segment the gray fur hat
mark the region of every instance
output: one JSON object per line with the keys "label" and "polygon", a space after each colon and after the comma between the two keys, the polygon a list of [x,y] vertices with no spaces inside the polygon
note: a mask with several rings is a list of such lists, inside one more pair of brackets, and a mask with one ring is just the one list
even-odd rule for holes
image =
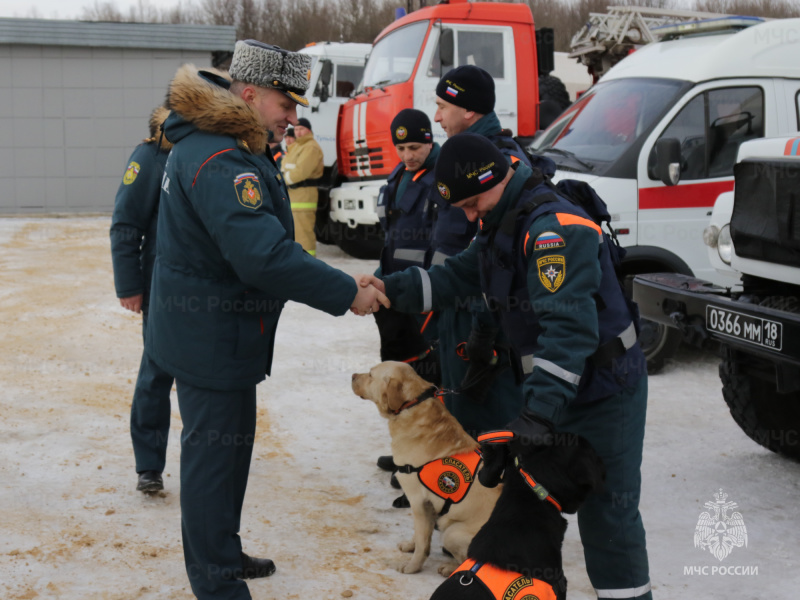
{"label": "gray fur hat", "polygon": [[308,88],[311,62],[311,56],[288,51],[276,46],[267,44],[254,40],[241,40],[236,42],[229,73],[233,79],[261,87],[277,89],[297,103],[305,107],[309,105],[308,100],[302,96]]}

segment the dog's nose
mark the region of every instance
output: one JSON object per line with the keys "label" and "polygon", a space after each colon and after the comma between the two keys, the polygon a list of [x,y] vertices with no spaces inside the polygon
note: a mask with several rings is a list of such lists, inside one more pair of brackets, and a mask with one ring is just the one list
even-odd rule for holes
{"label": "dog's nose", "polygon": [[355,378],[356,380],[358,374],[357,373],[353,373],[350,380],[355,381]]}

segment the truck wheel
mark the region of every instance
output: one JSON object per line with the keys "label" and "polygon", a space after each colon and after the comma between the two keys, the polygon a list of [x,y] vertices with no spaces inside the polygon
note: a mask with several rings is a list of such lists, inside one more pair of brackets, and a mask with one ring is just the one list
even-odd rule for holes
{"label": "truck wheel", "polygon": [[543,75],[538,78],[540,107],[539,108],[539,129],[546,129],[571,103],[569,94],[563,82],[559,79],[551,75]]}
{"label": "truck wheel", "polygon": [[359,225],[355,228],[351,228],[345,225],[340,225],[336,234],[335,242],[342,250],[354,258],[363,259],[378,259],[384,244],[384,237],[382,228],[377,225],[371,226]]}
{"label": "truck wheel", "polygon": [[647,361],[648,374],[655,374],[662,370],[667,360],[673,357],[677,351],[681,343],[683,335],[678,329],[645,319],[641,319],[641,329],[638,341]]}
{"label": "truck wheel", "polygon": [[[772,451],[796,460],[800,460],[800,438],[797,433],[800,426],[800,392],[779,393],[774,380],[768,380],[749,373],[741,368],[742,363],[730,357],[731,353],[723,349],[723,359],[718,370],[723,387],[723,396],[735,421],[746,434],[757,443]],[[753,357],[742,354],[740,358],[750,363]]]}

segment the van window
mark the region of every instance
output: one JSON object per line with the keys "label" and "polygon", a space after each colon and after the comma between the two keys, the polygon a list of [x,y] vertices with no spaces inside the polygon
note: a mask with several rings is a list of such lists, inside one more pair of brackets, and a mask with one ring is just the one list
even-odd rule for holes
{"label": "van window", "polygon": [[797,130],[800,131],[800,92],[799,90],[796,94],[795,98],[796,110],[797,126]]}
{"label": "van window", "polygon": [[427,77],[440,77],[447,71],[455,67],[465,65],[475,65],[485,70],[495,79],[504,79],[505,75],[503,33],[499,31],[494,32],[484,31],[468,31],[453,29],[454,44],[457,49],[456,65],[442,67],[440,63],[438,43],[427,70]]}
{"label": "van window", "polygon": [[[739,145],[744,141],[764,136],[764,108],[763,91],[759,86],[713,89],[696,96],[679,112],[659,137],[679,139],[681,146],[681,180],[692,180],[732,176]],[[655,173],[656,158],[653,150],[648,161],[648,175],[653,181],[658,179]]]}
{"label": "van window", "polygon": [[351,94],[357,87],[362,77],[364,70],[364,66],[344,65],[338,65],[336,69],[335,90],[335,96],[340,97],[349,98]]}

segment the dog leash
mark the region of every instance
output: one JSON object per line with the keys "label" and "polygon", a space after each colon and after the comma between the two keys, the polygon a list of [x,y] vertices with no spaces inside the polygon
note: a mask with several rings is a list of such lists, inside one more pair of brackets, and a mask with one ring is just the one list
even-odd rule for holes
{"label": "dog leash", "polygon": [[[554,505],[562,513],[562,506],[549,492],[543,485],[535,480],[532,475],[522,468],[518,456],[514,456],[514,465],[523,478],[526,483],[541,501],[547,501]],[[482,434],[476,440],[481,444],[508,444],[515,436],[513,431],[504,430],[502,431],[493,431]]]}

